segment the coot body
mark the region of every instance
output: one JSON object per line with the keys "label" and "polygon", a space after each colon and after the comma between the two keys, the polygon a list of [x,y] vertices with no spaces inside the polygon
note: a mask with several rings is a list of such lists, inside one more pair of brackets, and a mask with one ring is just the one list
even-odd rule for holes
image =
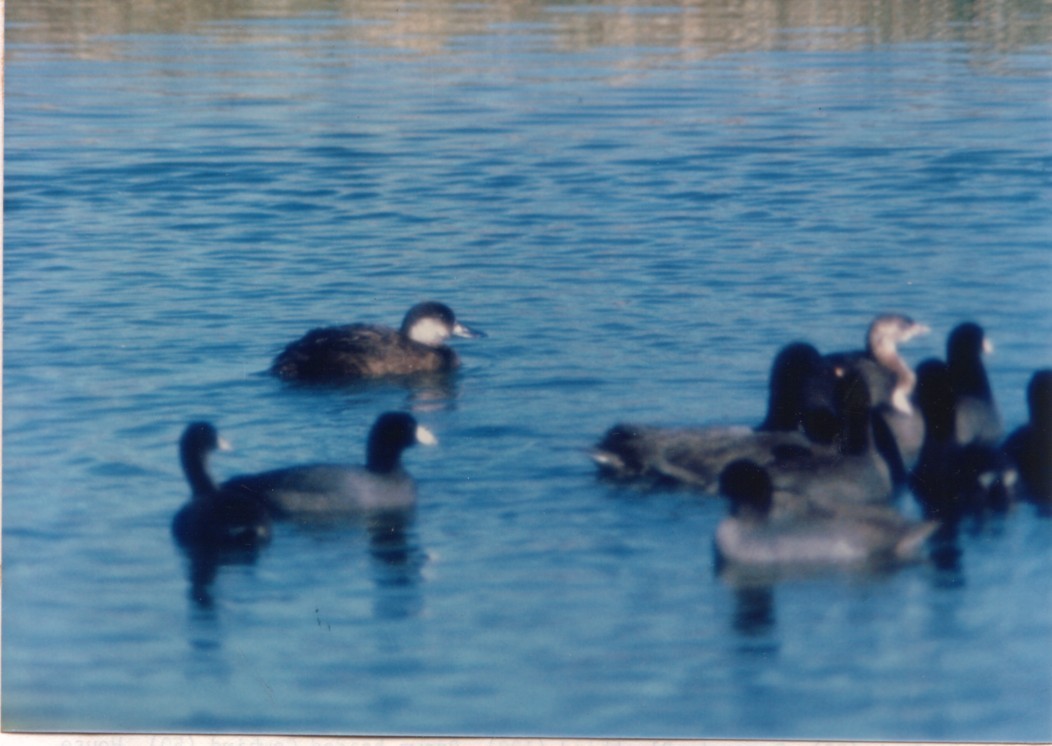
{"label": "coot body", "polygon": [[431,432],[418,424],[412,415],[402,412],[389,412],[379,416],[370,430],[366,446],[367,458],[363,466],[328,463],[306,464],[235,477],[221,485],[224,492],[250,497],[266,505],[276,519],[323,520],[332,517],[381,510],[407,510],[415,505],[417,495],[416,482],[401,464],[402,451],[416,443],[431,444],[437,442]]}
{"label": "coot body", "polygon": [[928,517],[942,521],[951,534],[961,519],[967,516],[979,516],[988,511],[1003,511],[1010,502],[1013,474],[1006,459],[997,447],[980,442],[960,443],[957,434],[957,405],[951,372],[947,364],[931,358],[918,365],[917,401],[926,421],[926,437],[919,460],[910,477],[910,487]]}
{"label": "coot body", "polygon": [[[721,474],[719,491],[730,500],[729,514],[717,527],[715,543],[718,558],[724,563],[764,568],[865,565],[901,562],[918,559],[925,541],[936,528],[936,524],[911,522],[888,508],[850,506],[842,503],[831,506],[797,497],[775,497],[775,489],[769,474],[762,466],[747,460],[738,460],[728,465]],[[776,502],[794,502],[792,509],[776,509]]]}

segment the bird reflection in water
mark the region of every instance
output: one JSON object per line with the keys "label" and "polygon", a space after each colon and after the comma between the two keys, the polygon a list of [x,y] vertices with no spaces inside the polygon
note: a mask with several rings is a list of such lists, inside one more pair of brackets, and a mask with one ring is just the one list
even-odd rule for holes
{"label": "bird reflection in water", "polygon": [[735,631],[744,637],[753,639],[766,637],[774,631],[776,623],[773,588],[769,585],[747,585],[735,589],[735,606],[732,626]]}
{"label": "bird reflection in water", "polygon": [[294,382],[286,385],[299,395],[309,397],[324,397],[329,403],[334,392],[340,393],[344,397],[337,402],[338,411],[358,412],[363,401],[368,401],[375,397],[389,394],[393,391],[405,393],[401,409],[417,413],[455,411],[460,389],[458,373],[429,373],[425,372],[382,379],[365,379],[347,383],[317,382]]}
{"label": "bird reflection in water", "polygon": [[456,409],[456,402],[459,395],[459,384],[456,374],[420,374],[406,380],[406,392],[405,408],[416,413],[427,413],[452,411]]}
{"label": "bird reflection in water", "polygon": [[416,533],[413,529],[414,515],[413,511],[382,511],[368,516],[366,523],[369,539],[369,550],[372,561],[372,574],[375,587],[374,614],[379,619],[402,619],[418,616],[423,608],[423,601],[419,591],[422,570],[427,561],[427,554],[419,545]]}
{"label": "bird reflection in water", "polygon": [[224,566],[250,566],[255,564],[261,551],[261,547],[241,548],[217,548],[209,546],[183,547],[188,563],[187,570],[190,587],[188,593],[190,600],[201,610],[211,610],[214,606],[214,598],[212,594],[212,587],[220,568]]}
{"label": "bird reflection in water", "polygon": [[718,552],[714,552],[715,556],[715,573],[720,580],[734,592],[734,611],[732,619],[732,627],[741,637],[754,642],[768,638],[775,630],[776,620],[774,601],[774,587],[777,577],[765,569],[742,567],[724,561]]}
{"label": "bird reflection in water", "polygon": [[[429,556],[420,546],[414,527],[414,511],[381,511],[338,521],[297,522],[297,528],[308,532],[329,533],[335,530],[366,530],[368,546],[375,592],[374,614],[378,618],[392,619],[418,616],[424,606],[418,588]],[[220,569],[225,566],[253,566],[261,553],[261,547],[238,549],[218,549],[211,547],[185,547],[189,585],[188,597],[199,610],[211,611],[215,605],[213,586]]]}

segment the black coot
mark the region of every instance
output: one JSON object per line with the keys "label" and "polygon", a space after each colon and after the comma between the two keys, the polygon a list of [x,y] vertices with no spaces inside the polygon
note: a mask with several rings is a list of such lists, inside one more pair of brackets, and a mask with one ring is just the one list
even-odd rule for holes
{"label": "black coot", "polygon": [[787,499],[776,493],[770,475],[762,466],[747,460],[737,460],[727,466],[720,476],[720,492],[730,500],[729,514],[717,527],[715,539],[717,555],[722,563],[767,568],[831,565],[835,566],[908,561],[918,558],[925,541],[937,527],[932,523],[913,523],[886,507],[841,505],[831,507],[807,501],[791,510],[778,510],[777,502]]}
{"label": "black coot", "polygon": [[952,539],[960,520],[966,516],[980,516],[987,511],[999,511],[1009,506],[1012,474],[999,448],[976,441],[962,445],[957,436],[957,400],[954,394],[952,373],[946,363],[933,359],[922,362],[918,367],[917,401],[926,419],[926,437],[919,460],[910,477],[910,485],[926,516],[943,522],[947,536]]}
{"label": "black coot", "polygon": [[412,509],[416,501],[416,482],[402,466],[401,457],[404,450],[417,443],[430,445],[438,441],[407,412],[388,412],[379,416],[370,430],[366,450],[367,459],[364,466],[324,463],[301,465],[232,478],[221,486],[224,492],[246,496],[262,502],[271,510],[275,518],[290,518],[307,521],[326,520],[332,517],[371,511]]}
{"label": "black coot", "polygon": [[960,444],[977,443],[992,445],[998,443],[1003,435],[1003,424],[1000,413],[996,405],[982,357],[984,353],[992,352],[993,346],[981,326],[973,322],[966,322],[957,326],[950,334],[947,341],[947,361],[956,414],[956,440]]}
{"label": "black coot", "polygon": [[1052,369],[1041,369],[1032,375],[1027,388],[1027,400],[1029,412],[1029,422],[1015,430],[1005,441],[1003,451],[1015,466],[1020,478],[1023,496],[1052,507]]}
{"label": "black coot", "polygon": [[887,502],[893,495],[895,486],[890,467],[875,445],[873,437],[873,411],[870,405],[870,388],[859,369],[847,369],[836,382],[836,397],[839,414],[839,431],[832,448],[776,449],[774,460],[762,465],[768,470],[776,488],[815,500],[837,503],[870,504]]}
{"label": "black coot", "polygon": [[206,458],[215,450],[228,448],[220,438],[214,426],[205,422],[195,422],[187,426],[180,441],[180,452],[183,469],[191,489],[191,500],[177,512],[172,523],[172,532],[176,540],[184,547],[224,549],[253,549],[270,539],[270,521],[268,511],[260,501],[252,496],[216,487],[208,471]]}
{"label": "black coot", "polygon": [[602,475],[624,481],[639,480],[685,485],[715,493],[719,472],[734,459],[750,458],[764,463],[770,461],[776,448],[808,451],[817,444],[830,444],[838,427],[832,401],[832,373],[816,349],[808,343],[796,342],[784,347],[773,360],[770,374],[767,415],[758,427],[666,427],[619,423],[608,430],[591,454]]}

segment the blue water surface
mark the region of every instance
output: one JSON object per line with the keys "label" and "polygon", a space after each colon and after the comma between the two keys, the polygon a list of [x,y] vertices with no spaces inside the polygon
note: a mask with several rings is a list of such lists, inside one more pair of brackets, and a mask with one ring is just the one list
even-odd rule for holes
{"label": "blue water surface", "polygon": [[[1026,505],[965,535],[956,571],[921,565],[878,576],[842,573],[741,590],[715,575],[711,540],[723,502],[674,491],[644,493],[599,482],[585,452],[612,422],[755,423],[762,417],[769,360],[784,342],[805,338],[827,351],[859,347],[876,312],[904,311],[935,330],[903,350],[911,362],[942,353],[946,332],[965,318],[982,322],[998,346],[987,367],[1009,428],[1026,420],[1024,390],[1032,370],[1052,364],[1052,254],[1052,11],[1046,2],[964,3],[618,3],[187,2],[178,14],[162,3],[22,1],[7,8],[3,477],[3,725],[6,730],[231,731],[294,733],[1045,741],[1052,739],[1052,522]],[[237,449],[213,460],[219,476],[314,460],[359,461],[371,419],[386,409],[411,409],[442,441],[405,457],[420,483],[420,508],[393,547],[361,525],[310,528],[282,525],[258,560],[225,566],[196,590],[168,523],[188,495],[175,448],[185,422],[210,418]],[[440,298],[489,338],[456,343],[465,367],[445,385],[293,389],[263,374],[281,346],[314,325],[365,320],[396,325],[410,304]]]}

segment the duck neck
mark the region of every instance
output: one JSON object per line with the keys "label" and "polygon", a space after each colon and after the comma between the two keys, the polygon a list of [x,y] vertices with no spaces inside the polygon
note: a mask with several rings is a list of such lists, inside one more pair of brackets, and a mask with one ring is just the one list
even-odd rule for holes
{"label": "duck neck", "polygon": [[910,400],[916,385],[916,376],[901,357],[896,357],[902,366],[896,371],[896,382],[891,395],[891,403],[894,409],[904,414],[913,414],[913,408]]}
{"label": "duck neck", "polygon": [[926,440],[939,443],[952,442],[956,436],[956,411],[952,404],[948,402],[933,404],[925,413]]}
{"label": "duck neck", "polygon": [[855,455],[863,453],[870,447],[871,410],[871,402],[868,385],[863,376],[856,372],[849,374],[839,381],[837,396],[840,406],[840,452],[846,455]]}
{"label": "duck neck", "polygon": [[784,401],[784,393],[772,390],[770,396],[766,417],[757,429],[764,431],[791,431],[797,429],[802,418],[802,413],[796,401]]}
{"label": "duck neck", "polygon": [[845,414],[841,435],[841,452],[848,455],[856,455],[865,452],[870,444],[870,419],[868,409],[859,411],[850,411]]}
{"label": "duck neck", "polygon": [[400,460],[401,454],[400,450],[392,448],[390,444],[384,443],[382,439],[373,436],[369,441],[367,452],[366,468],[371,472],[378,474],[390,474],[400,469]]}
{"label": "duck neck", "polygon": [[958,396],[971,396],[986,399],[991,398],[991,391],[988,378],[981,359],[977,356],[970,356],[966,358],[952,358],[948,361],[954,394]]}
{"label": "duck neck", "polygon": [[193,453],[184,450],[181,455],[183,469],[191,489],[192,495],[195,499],[208,497],[213,495],[218,491],[207,469],[207,458],[205,454]]}
{"label": "duck neck", "polygon": [[900,355],[896,345],[893,341],[885,339],[871,340],[870,355],[882,367],[893,374],[895,381],[891,397],[891,402],[895,409],[906,414],[912,414],[910,399],[916,384],[916,376],[905,360]]}

